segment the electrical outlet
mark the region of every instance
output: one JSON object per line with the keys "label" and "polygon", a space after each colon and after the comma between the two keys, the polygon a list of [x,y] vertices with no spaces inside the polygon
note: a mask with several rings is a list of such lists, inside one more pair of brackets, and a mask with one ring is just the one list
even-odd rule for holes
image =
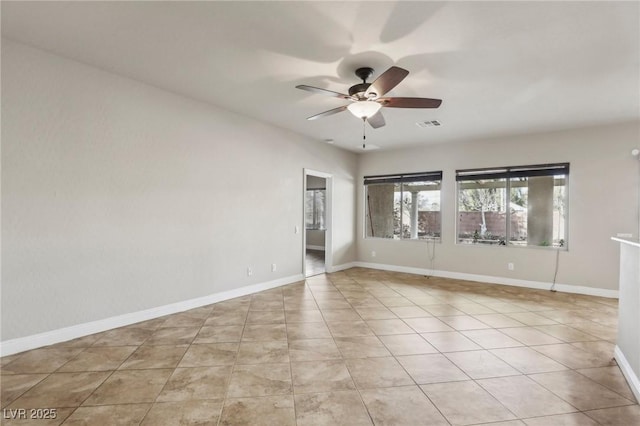
{"label": "electrical outlet", "polygon": [[247,276],[252,276],[253,272],[251,267],[247,267]]}
{"label": "electrical outlet", "polygon": [[371,251],[371,257],[376,257],[376,252],[375,251]]}
{"label": "electrical outlet", "polygon": [[274,272],[277,270],[277,266],[274,262],[271,266],[271,271]]}
{"label": "electrical outlet", "polygon": [[296,225],[294,229],[294,233],[297,234],[299,233],[299,226]]}
{"label": "electrical outlet", "polygon": [[508,266],[508,270],[513,271],[515,269],[514,264],[515,263],[509,262],[507,266]]}

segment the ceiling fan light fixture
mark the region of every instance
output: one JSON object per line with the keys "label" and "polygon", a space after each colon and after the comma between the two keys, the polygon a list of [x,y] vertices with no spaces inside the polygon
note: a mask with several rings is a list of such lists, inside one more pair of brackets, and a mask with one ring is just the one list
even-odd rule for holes
{"label": "ceiling fan light fixture", "polygon": [[367,118],[371,117],[377,113],[380,109],[382,105],[380,103],[368,100],[354,102],[346,107],[352,114],[358,118]]}

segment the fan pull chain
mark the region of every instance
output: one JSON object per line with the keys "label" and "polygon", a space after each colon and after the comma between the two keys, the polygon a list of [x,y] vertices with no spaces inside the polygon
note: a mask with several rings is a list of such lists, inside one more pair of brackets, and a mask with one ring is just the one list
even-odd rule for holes
{"label": "fan pull chain", "polygon": [[366,149],[366,142],[365,144],[366,138],[366,117],[363,117],[363,146],[362,144],[363,149]]}

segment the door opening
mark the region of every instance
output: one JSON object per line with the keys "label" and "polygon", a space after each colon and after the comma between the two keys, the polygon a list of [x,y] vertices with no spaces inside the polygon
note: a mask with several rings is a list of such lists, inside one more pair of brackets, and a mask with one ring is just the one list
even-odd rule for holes
{"label": "door opening", "polygon": [[304,244],[304,264],[303,268],[305,277],[321,274],[326,272],[327,258],[327,254],[330,253],[328,241],[330,233],[330,176],[324,173],[305,170],[304,205],[304,219],[305,223]]}

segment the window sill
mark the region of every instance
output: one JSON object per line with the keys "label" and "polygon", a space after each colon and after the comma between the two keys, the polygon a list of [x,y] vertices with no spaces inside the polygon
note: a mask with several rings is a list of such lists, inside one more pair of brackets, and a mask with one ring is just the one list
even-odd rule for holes
{"label": "window sill", "polygon": [[562,247],[548,246],[524,245],[520,245],[512,244],[501,245],[497,243],[493,244],[479,243],[472,243],[456,241],[456,245],[460,246],[471,247],[506,247],[518,249],[529,249],[548,250],[569,251],[567,246]]}
{"label": "window sill", "polygon": [[393,238],[371,237],[364,237],[364,240],[386,241],[405,242],[419,242],[423,243],[430,242],[434,242],[441,243],[442,241],[441,237],[433,238],[412,239],[408,238]]}

